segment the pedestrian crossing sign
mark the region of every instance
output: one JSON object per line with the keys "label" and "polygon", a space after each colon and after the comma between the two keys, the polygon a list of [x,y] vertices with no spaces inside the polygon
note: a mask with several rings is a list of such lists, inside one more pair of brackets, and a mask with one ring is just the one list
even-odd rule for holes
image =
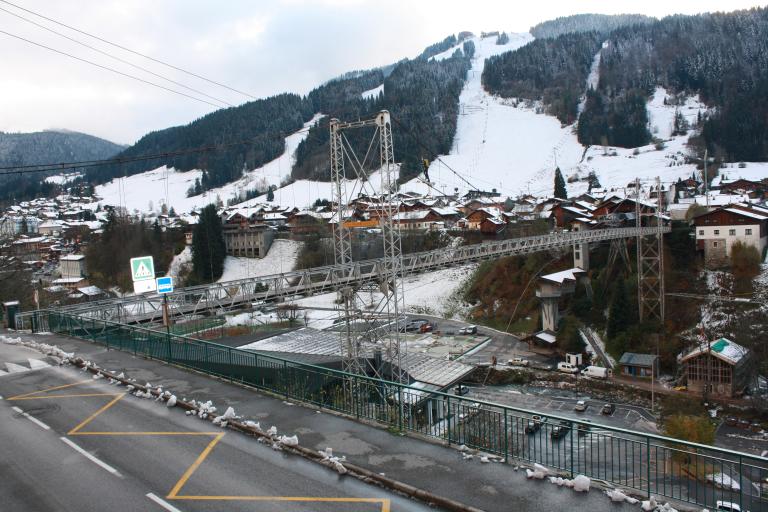
{"label": "pedestrian crossing sign", "polygon": [[153,259],[152,255],[133,258],[130,261],[132,276],[132,281],[139,281],[151,279],[155,280],[155,273]]}

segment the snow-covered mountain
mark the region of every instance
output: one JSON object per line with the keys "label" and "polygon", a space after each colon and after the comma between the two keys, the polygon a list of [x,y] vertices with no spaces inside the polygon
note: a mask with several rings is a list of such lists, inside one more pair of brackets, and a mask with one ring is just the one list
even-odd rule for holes
{"label": "snow-covered mountain", "polygon": [[[451,150],[432,161],[428,172],[430,183],[422,176],[402,184],[401,190],[429,194],[464,192],[474,188],[488,191],[495,189],[503,195],[513,197],[525,193],[544,195],[552,193],[555,168],[559,167],[566,177],[569,195],[578,194],[587,190],[587,175],[594,173],[604,188],[621,190],[636,178],[651,179],[659,176],[665,184],[689,177],[695,170],[695,164],[687,163],[687,142],[696,132],[692,129],[685,135],[672,136],[673,119],[678,110],[692,126],[707,108],[696,95],[674,105],[670,93],[658,86],[647,104],[650,132],[659,142],[636,148],[621,148],[598,146],[584,147],[578,141],[574,124],[565,126],[555,117],[544,113],[544,107],[537,101],[492,96],[482,87],[481,78],[487,58],[523,47],[534,39],[532,34],[510,34],[507,44],[498,45],[496,36],[466,38],[430,59],[448,59],[468,41],[473,42],[475,50],[459,101],[459,113],[456,132]],[[245,208],[266,201],[266,194],[245,201],[246,192],[274,186],[274,203],[282,206],[304,208],[320,199],[330,199],[332,187],[329,181],[290,180],[296,149],[307,134],[304,129],[285,138],[285,153],[261,167],[249,171],[237,181],[196,196],[187,197],[187,191],[202,174],[197,170],[181,173],[164,167],[100,185],[96,190],[104,203],[125,206],[130,211],[158,210],[165,202],[181,213],[220,200],[225,203],[231,201]],[[768,176],[768,163],[746,163],[746,167],[730,170],[727,177],[757,179]],[[372,192],[377,190],[378,176],[374,175],[368,183],[350,182],[350,190]],[[600,61],[598,52],[583,90],[597,86]],[[384,90],[384,84],[362,91],[361,97],[367,99],[377,98]],[[314,126],[323,116],[318,114],[303,127]],[[400,158],[395,146],[395,158]]]}

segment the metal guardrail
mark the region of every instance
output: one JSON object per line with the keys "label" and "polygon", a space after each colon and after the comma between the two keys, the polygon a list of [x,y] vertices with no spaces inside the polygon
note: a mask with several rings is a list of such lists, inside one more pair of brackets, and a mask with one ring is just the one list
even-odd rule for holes
{"label": "metal guardrail", "polygon": [[[288,360],[140,327],[62,313],[35,313],[49,317],[45,323],[51,331],[96,342],[140,356],[160,360],[245,384],[289,398],[404,431],[415,432],[454,444],[464,445],[511,460],[540,464],[569,475],[581,474],[645,494],[683,501],[712,509],[719,500],[732,502],[751,512],[768,511],[768,502],[764,497],[764,482],[768,474],[768,459],[752,455],[599,424],[551,415],[536,423],[532,418],[537,412],[409,386]],[[707,475],[722,475],[714,478],[720,485],[707,484]]]}
{"label": "metal guardrail", "polygon": [[[326,266],[271,275],[191,287],[179,288],[167,296],[171,314],[178,316],[199,314],[203,312],[229,310],[254,301],[273,301],[293,296],[304,296],[335,291],[344,286],[361,284],[378,280],[385,272],[382,259],[372,259],[341,265]],[[508,256],[520,255],[586,243],[658,233],[659,227],[633,227],[553,233],[408,254],[403,255],[403,274],[407,275]],[[66,306],[55,310],[68,313],[124,323],[145,322],[159,322],[162,318],[162,298],[156,294],[149,294]],[[28,328],[32,313],[18,313],[17,320],[22,329]],[[662,232],[670,232],[669,226],[661,228]]]}

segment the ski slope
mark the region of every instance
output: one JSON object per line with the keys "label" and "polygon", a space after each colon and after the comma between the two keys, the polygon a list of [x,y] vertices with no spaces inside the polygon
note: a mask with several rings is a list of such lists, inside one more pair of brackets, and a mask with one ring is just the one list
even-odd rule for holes
{"label": "ski slope", "polygon": [[[450,153],[432,162],[428,172],[433,188],[416,179],[404,184],[401,189],[420,193],[453,192],[456,188],[461,194],[473,188],[489,191],[494,188],[503,195],[512,197],[522,194],[549,195],[553,192],[554,170],[559,167],[568,180],[585,180],[591,170],[595,172],[604,188],[620,190],[636,178],[651,179],[659,175],[664,183],[691,176],[696,166],[683,163],[687,150],[688,135],[671,137],[672,125],[676,107],[664,104],[665,90],[659,87],[647,105],[652,135],[665,141],[665,148],[659,151],[652,145],[635,149],[592,147],[586,149],[578,142],[574,125],[563,127],[555,117],[541,113],[541,104],[491,96],[482,88],[481,77],[487,57],[519,48],[533,39],[529,34],[510,34],[510,44],[497,46],[495,37],[473,38],[476,50],[465,86],[460,96],[460,112],[454,144]],[[689,121],[695,121],[699,112],[707,108],[694,96],[678,108]],[[600,57],[597,53],[584,88],[596,86],[599,76]],[[569,194],[574,195],[587,191],[587,181],[572,181],[567,184]],[[458,46],[433,57],[437,59],[450,56]],[[748,169],[759,168],[760,164],[749,164]]]}
{"label": "ski slope", "polygon": [[193,170],[186,172],[179,172],[171,168],[163,167],[128,177],[116,179],[97,187],[94,193],[101,198],[100,202],[106,205],[123,206],[130,212],[138,211],[148,213],[152,211],[159,212],[163,203],[173,208],[180,214],[215,203],[219,197],[225,203],[230,199],[243,196],[247,190],[265,190],[269,186],[278,186],[289,177],[295,160],[295,152],[300,142],[306,138],[308,128],[314,125],[323,115],[318,114],[305,124],[302,129],[285,138],[285,150],[282,155],[260,167],[247,172],[241,179],[196,196],[187,197],[187,192],[202,175],[201,170]]}

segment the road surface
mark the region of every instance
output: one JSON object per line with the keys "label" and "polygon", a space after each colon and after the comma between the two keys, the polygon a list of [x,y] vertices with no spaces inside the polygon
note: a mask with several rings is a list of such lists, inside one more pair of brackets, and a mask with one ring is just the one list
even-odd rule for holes
{"label": "road surface", "polygon": [[0,344],[0,363],[10,363],[13,371],[0,376],[0,476],[0,494],[3,498],[2,510],[57,511],[209,511],[213,510],[275,512],[280,511],[347,512],[427,511],[428,507],[348,477],[297,456],[277,451],[248,437],[187,415],[182,410],[127,394],[127,388],[115,386],[78,370],[45,365],[53,361],[32,350]]}

